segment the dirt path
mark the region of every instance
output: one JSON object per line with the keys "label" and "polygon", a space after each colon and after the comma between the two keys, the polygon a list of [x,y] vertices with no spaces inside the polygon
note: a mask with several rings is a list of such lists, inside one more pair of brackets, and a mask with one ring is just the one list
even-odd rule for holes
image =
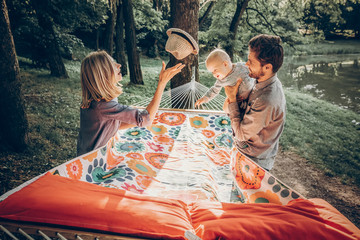
{"label": "dirt path", "polygon": [[293,153],[289,152],[283,152],[278,154],[274,167],[270,172],[281,181],[307,198],[322,198],[331,204],[360,229],[360,188],[355,185],[346,185],[342,184],[339,178],[326,176],[323,172],[317,169],[305,159],[300,157]]}

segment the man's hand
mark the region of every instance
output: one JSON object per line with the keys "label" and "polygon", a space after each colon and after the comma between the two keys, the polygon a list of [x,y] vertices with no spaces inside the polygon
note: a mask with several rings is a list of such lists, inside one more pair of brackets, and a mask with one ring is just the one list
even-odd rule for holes
{"label": "man's hand", "polygon": [[229,99],[227,98],[226,98],[223,105],[223,111],[227,114],[229,114],[229,110],[228,107],[229,103]]}
{"label": "man's hand", "polygon": [[236,96],[238,92],[239,85],[241,84],[242,80],[243,79],[239,79],[236,84],[237,85],[232,86],[228,86],[224,87],[225,93],[228,99],[229,99],[229,103],[236,102]]}

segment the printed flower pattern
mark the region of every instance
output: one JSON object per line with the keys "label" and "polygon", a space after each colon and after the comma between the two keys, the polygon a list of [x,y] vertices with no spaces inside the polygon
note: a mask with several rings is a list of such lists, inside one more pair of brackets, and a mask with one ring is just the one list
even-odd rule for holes
{"label": "printed flower pattern", "polygon": [[233,140],[232,136],[228,135],[230,134],[223,133],[216,137],[215,142],[218,146],[219,147],[224,147],[231,148],[233,145]]}
{"label": "printed flower pattern", "polygon": [[151,169],[151,167],[146,165],[144,162],[137,160],[131,160],[127,162],[127,164],[130,168],[134,170],[140,174],[145,175],[150,177],[154,177],[156,176],[156,172],[155,171]]}
{"label": "printed flower pattern", "polygon": [[115,167],[119,164],[124,160],[124,157],[115,153],[114,154],[113,148],[108,148],[106,157],[107,161],[107,169],[110,169]]}
{"label": "printed flower pattern", "polygon": [[159,122],[159,116],[160,116],[158,112],[157,112],[152,123],[152,125],[157,125]]}
{"label": "printed flower pattern", "polygon": [[161,145],[157,145],[151,142],[147,142],[147,144],[150,148],[152,150],[156,152],[160,152],[164,150],[164,149]]}
{"label": "printed flower pattern", "polygon": [[261,182],[264,177],[265,173],[266,172],[254,163],[238,152],[236,156],[235,168],[236,170],[236,179],[238,186],[242,189],[259,189],[261,186]]}
{"label": "printed flower pattern", "polygon": [[145,189],[151,184],[152,180],[152,178],[148,176],[140,175],[139,174],[136,178],[136,181],[140,188],[141,187],[143,189]]}
{"label": "printed flower pattern", "polygon": [[202,133],[205,137],[210,138],[214,137],[215,135],[215,133],[213,131],[204,129],[203,131],[202,129]]}
{"label": "printed flower pattern", "polygon": [[266,192],[260,191],[253,194],[249,197],[249,203],[272,203],[282,205],[278,195],[269,190],[266,190]]}
{"label": "printed flower pattern", "polygon": [[169,130],[169,134],[173,139],[177,139],[178,135],[179,137],[180,129],[182,129],[178,126],[174,127],[173,127]]}
{"label": "printed flower pattern", "polygon": [[[230,201],[234,202],[255,203],[266,203],[285,204],[293,199],[300,198],[298,194],[267,173],[253,162],[238,152],[233,140],[230,119],[226,116],[222,115],[187,113],[165,113],[160,111],[150,128],[136,127],[117,132],[115,136],[109,140],[106,146],[77,158],[52,171],[52,174],[61,174],[70,178],[77,179],[102,186],[126,190],[141,194],[147,189],[149,194],[155,194],[185,201],[206,200],[218,201],[227,196],[223,191],[230,188],[229,186],[219,189],[215,183],[225,183],[224,179],[228,180],[230,168],[233,172],[236,183]],[[194,159],[200,163],[208,164],[211,169],[210,176],[214,180],[208,182],[196,177],[180,174],[175,178],[174,172],[167,171],[167,169],[184,169],[189,165],[182,159],[190,160]],[[175,180],[178,185],[183,184],[186,190],[174,189],[172,184]],[[157,176],[160,170],[163,174]],[[171,161],[168,161],[171,153]],[[165,167],[165,163],[170,165]]]}
{"label": "printed flower pattern", "polygon": [[135,193],[142,194],[144,190],[141,189],[137,189],[136,186],[132,184],[132,185],[125,183],[123,187],[122,185],[122,188],[128,191],[130,191]]}
{"label": "printed flower pattern", "polygon": [[195,128],[206,128],[208,125],[208,121],[204,119],[205,118],[200,116],[197,116],[190,118],[190,125]]}
{"label": "printed flower pattern", "polygon": [[168,156],[167,154],[159,153],[145,153],[145,158],[150,164],[156,168],[161,169],[162,167],[165,163],[168,158]]}
{"label": "printed flower pattern", "polygon": [[226,151],[222,150],[219,150],[215,151],[210,151],[206,152],[207,155],[216,165],[223,166],[230,163],[230,156]]}
{"label": "printed flower pattern", "polygon": [[156,135],[158,136],[154,136],[153,140],[157,143],[163,145],[173,145],[174,143],[174,139],[166,135]]}
{"label": "printed flower pattern", "polygon": [[142,154],[138,153],[130,153],[126,154],[126,158],[127,157],[131,159],[139,160],[143,160],[144,158]]}
{"label": "printed flower pattern", "polygon": [[151,126],[147,128],[155,135],[165,134],[168,131],[166,127],[162,125],[151,125]]}
{"label": "printed flower pattern", "polygon": [[203,141],[203,143],[207,148],[211,150],[215,149],[215,145],[211,142],[207,141]]}
{"label": "printed flower pattern", "polygon": [[215,125],[220,128],[223,129],[221,128],[231,129],[231,122],[229,117],[223,116],[221,117],[219,117],[215,119]]}
{"label": "printed flower pattern", "polygon": [[144,151],[145,149],[145,147],[143,143],[139,142],[117,142],[115,146],[116,146],[116,150],[119,152],[125,153],[128,152],[137,152]]}
{"label": "printed flower pattern", "polygon": [[113,168],[109,170],[107,170],[107,165],[103,158],[98,159],[100,160],[96,159],[94,160],[92,165],[89,165],[87,170],[86,181],[91,183],[100,184],[109,184],[116,180],[121,182],[125,182],[127,178],[127,180],[133,180],[134,175],[133,170],[129,168],[124,165],[120,165],[115,168]]}
{"label": "printed flower pattern", "polygon": [[95,151],[93,152],[92,152],[84,156],[82,156],[82,159],[87,160],[87,161],[91,162],[97,157],[98,153],[99,152]]}
{"label": "printed flower pattern", "polygon": [[159,122],[162,123],[172,126],[180,125],[183,124],[186,118],[186,117],[184,114],[180,113],[176,113],[164,112],[166,113],[162,113],[159,117]]}
{"label": "printed flower pattern", "polygon": [[129,140],[129,141],[133,140],[138,141],[142,139],[146,140],[150,140],[152,136],[151,135],[150,131],[144,128],[140,128],[136,127],[135,128],[131,128],[125,131],[125,133],[120,137],[123,139]]}
{"label": "printed flower pattern", "polygon": [[216,116],[210,116],[209,123],[210,127],[214,129],[215,131],[219,131],[224,132],[226,131],[230,133],[232,132],[231,123],[229,118],[225,116],[214,115]]}
{"label": "printed flower pattern", "polygon": [[79,159],[74,161],[66,165],[66,168],[68,176],[73,179],[79,180],[82,176],[83,167],[81,162]]}

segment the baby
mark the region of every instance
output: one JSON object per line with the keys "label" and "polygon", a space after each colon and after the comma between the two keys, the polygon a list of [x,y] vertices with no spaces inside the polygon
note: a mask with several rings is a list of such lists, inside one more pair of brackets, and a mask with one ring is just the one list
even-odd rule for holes
{"label": "baby", "polygon": [[[222,87],[229,86],[234,86],[240,78],[242,81],[239,86],[237,97],[240,107],[243,108],[244,106],[244,102],[248,97],[254,85],[255,81],[254,79],[249,77],[249,71],[245,64],[246,63],[237,63],[233,64],[228,54],[224,51],[220,49],[214,49],[208,56],[205,62],[208,71],[212,72],[213,76],[217,79],[214,85],[206,92],[204,96],[197,100],[194,107],[199,107],[202,103],[207,103],[218,95]],[[226,113],[226,111],[225,104],[224,105],[224,109]]]}

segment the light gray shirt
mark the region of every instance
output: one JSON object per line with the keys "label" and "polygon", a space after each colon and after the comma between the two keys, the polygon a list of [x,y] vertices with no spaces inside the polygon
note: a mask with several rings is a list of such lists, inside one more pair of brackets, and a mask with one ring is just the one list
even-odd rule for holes
{"label": "light gray shirt", "polygon": [[217,80],[213,86],[206,92],[204,96],[206,102],[210,102],[209,101],[217,96],[223,87],[228,86],[234,86],[241,77],[242,81],[239,87],[237,95],[239,99],[247,99],[252,88],[253,88],[255,81],[255,79],[249,77],[249,72],[248,67],[244,64],[246,63],[240,63],[240,62],[235,64],[233,69],[232,71],[229,75],[222,79],[217,79]]}
{"label": "light gray shirt", "polygon": [[111,137],[113,137],[118,130],[121,123],[122,122],[142,127],[143,126],[147,126],[151,124],[150,120],[150,116],[147,110],[140,110],[124,105],[119,104],[117,98],[107,102],[103,100],[98,102],[96,101],[92,101],[89,108],[80,108],[80,129],[77,144],[77,156],[84,154],[97,148],[105,145]]}
{"label": "light gray shirt", "polygon": [[257,82],[249,96],[248,103],[243,119],[241,119],[239,106],[236,102],[229,104],[229,109],[232,129],[237,147],[240,151],[254,160],[259,163],[260,166],[269,170],[273,167],[274,162],[278,149],[279,143],[279,139],[283,131],[285,122],[286,106],[286,102],[281,82],[276,75],[263,82]]}

